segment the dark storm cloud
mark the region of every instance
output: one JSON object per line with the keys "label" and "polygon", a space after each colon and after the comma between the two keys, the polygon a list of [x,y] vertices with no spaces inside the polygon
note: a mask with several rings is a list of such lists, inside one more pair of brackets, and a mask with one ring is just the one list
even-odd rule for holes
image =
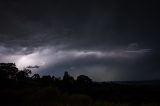
{"label": "dark storm cloud", "polygon": [[[71,43],[70,45],[80,46],[80,48],[88,46],[92,46],[95,47],[94,42],[98,46],[104,49],[109,44],[108,48],[111,46],[115,46],[117,47],[116,43],[120,43],[118,45],[127,44],[138,41],[138,43],[142,41],[145,42],[150,43],[150,37],[152,36],[154,38],[151,40],[155,41],[153,34],[157,31],[157,22],[153,19],[157,17],[156,12],[152,4],[150,8],[152,12],[150,12],[146,4],[139,3],[135,2],[120,2],[116,1],[110,2],[100,2],[96,1],[80,2],[66,1],[62,0],[58,2],[45,1],[47,2],[40,1],[38,2],[18,1],[12,2],[14,1],[3,2],[1,8],[2,13],[1,24],[1,40],[7,41],[11,43],[22,45],[32,45],[34,46],[48,44],[55,42],[63,44],[64,43]],[[148,31],[151,32],[152,35],[148,35]],[[152,18],[152,14],[155,15]],[[153,24],[152,27],[149,25]],[[154,12],[155,14],[151,13]]]}
{"label": "dark storm cloud", "polygon": [[61,75],[65,70],[72,69],[71,73],[75,76],[79,74],[86,74],[97,80],[124,80],[155,79],[160,76],[159,67],[159,62],[160,58],[159,53],[159,16],[158,5],[154,0],[152,1],[123,1],[113,0],[109,1],[87,0],[83,1],[65,0],[60,0],[56,1],[50,0],[29,1],[25,0],[2,0],[0,3],[0,56],[1,62],[8,62],[6,61],[16,62],[19,67],[31,65],[40,65],[40,72],[44,74],[57,74]]}

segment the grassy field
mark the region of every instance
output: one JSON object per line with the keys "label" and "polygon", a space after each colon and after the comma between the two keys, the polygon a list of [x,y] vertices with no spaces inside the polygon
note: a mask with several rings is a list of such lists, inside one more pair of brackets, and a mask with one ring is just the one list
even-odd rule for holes
{"label": "grassy field", "polygon": [[133,103],[125,102],[127,103],[113,102],[97,100],[94,100],[90,97],[86,95],[82,94],[75,94],[61,93],[58,88],[54,87],[45,87],[43,88],[35,88],[29,89],[29,88],[21,90],[11,90],[7,89],[3,91],[1,91],[1,95],[0,96],[1,100],[1,104],[0,106],[6,106],[4,105],[11,106],[160,106],[160,104],[156,103]]}

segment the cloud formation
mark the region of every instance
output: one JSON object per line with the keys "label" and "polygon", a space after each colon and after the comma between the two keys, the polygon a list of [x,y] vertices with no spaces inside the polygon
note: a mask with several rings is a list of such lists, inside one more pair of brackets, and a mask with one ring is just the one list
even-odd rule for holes
{"label": "cloud formation", "polygon": [[0,20],[0,62],[15,62],[20,69],[24,67],[37,65],[41,68],[33,70],[35,74],[37,72],[42,75],[47,74],[62,76],[64,71],[69,71],[75,77],[80,74],[85,74],[98,81],[106,80],[135,80],[156,79],[160,76],[159,67],[160,56],[159,55],[159,32],[159,19],[157,15],[160,12],[156,10],[154,3],[126,2],[121,2],[117,0],[113,1],[104,1],[104,2],[93,0],[92,2],[88,0],[84,2],[82,1],[64,0],[56,1],[47,0],[45,1],[39,0],[39,2],[33,1],[32,2],[24,0],[18,1],[0,1],[0,11],[1,15]]}
{"label": "cloud formation", "polygon": [[[8,53],[8,52],[7,48],[1,47],[3,52],[3,53],[0,54],[4,56],[1,59],[1,61],[6,62],[15,62],[20,69],[23,69],[24,67],[37,65],[41,67],[40,68],[36,70],[37,69],[32,70],[35,71],[32,73],[36,73],[36,72],[44,74],[55,74],[59,76],[61,76],[61,72],[68,71],[72,73],[75,77],[80,74],[85,74],[91,77],[95,80],[99,81],[108,80],[116,80],[120,79],[123,80],[127,80],[126,78],[122,79],[121,76],[126,76],[122,74],[124,70],[125,71],[130,70],[130,66],[131,64],[135,64],[138,60],[139,59],[150,55],[151,51],[151,49],[147,49],[133,48],[130,46],[133,44],[130,44],[124,48],[119,49],[107,50],[88,50],[64,49],[53,47],[42,47],[36,48],[30,53],[26,53],[28,54],[22,53],[27,49],[23,47],[20,51],[6,55],[5,54],[4,52]],[[137,72],[136,70],[135,73]]]}

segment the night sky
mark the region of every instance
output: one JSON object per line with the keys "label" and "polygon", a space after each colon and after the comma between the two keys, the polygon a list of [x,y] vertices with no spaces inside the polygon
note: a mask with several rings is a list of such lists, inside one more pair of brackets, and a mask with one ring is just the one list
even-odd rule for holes
{"label": "night sky", "polygon": [[49,75],[62,76],[65,70],[75,77],[81,74],[87,75],[95,81],[117,81],[140,80],[155,80],[160,79],[160,18],[159,3],[154,0],[137,1],[133,0],[67,0],[1,0],[0,3],[0,62],[15,62],[18,68],[23,69],[23,67],[38,65],[40,69],[34,69],[32,73],[38,73],[41,75]]}

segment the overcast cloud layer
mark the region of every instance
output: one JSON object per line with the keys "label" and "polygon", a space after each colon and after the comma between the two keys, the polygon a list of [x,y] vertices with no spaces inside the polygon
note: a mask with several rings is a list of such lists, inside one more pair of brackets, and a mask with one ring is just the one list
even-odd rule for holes
{"label": "overcast cloud layer", "polygon": [[147,1],[143,2],[139,1],[124,1],[112,0],[108,1],[90,0],[81,1],[71,0],[60,0],[56,1],[48,0],[31,1],[19,0],[1,0],[0,5],[0,62],[15,62],[20,69],[24,67],[38,65],[41,67],[37,70],[33,70],[33,73],[39,73],[42,75],[47,75],[49,74],[57,76],[62,76],[65,71],[69,71],[69,73],[75,77],[78,75],[83,74],[87,75],[94,80],[99,81],[131,80],[154,80],[160,78],[160,68],[159,33],[159,7],[155,1]]}

